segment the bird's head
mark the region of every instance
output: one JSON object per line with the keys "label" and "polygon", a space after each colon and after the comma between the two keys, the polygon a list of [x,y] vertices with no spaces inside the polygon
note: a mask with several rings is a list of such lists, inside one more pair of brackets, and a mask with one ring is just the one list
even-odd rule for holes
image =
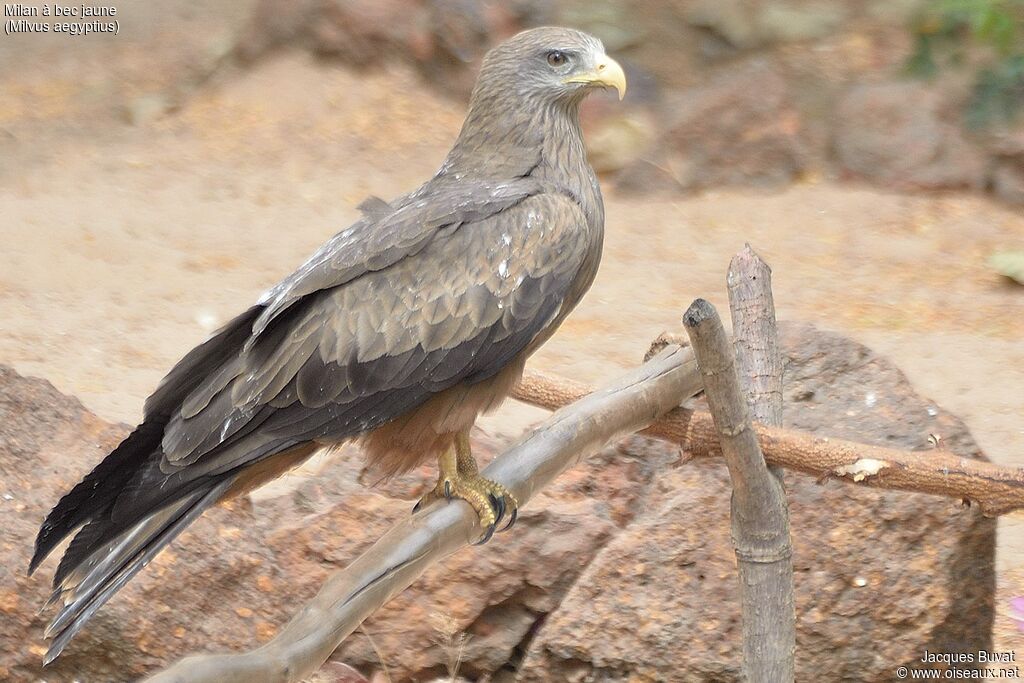
{"label": "bird's head", "polygon": [[615,88],[621,100],[626,90],[626,79],[621,66],[605,54],[603,45],[597,38],[576,30],[557,27],[542,27],[523,31],[489,51],[483,61],[474,98],[496,95],[502,90],[506,98],[512,93],[527,100],[547,102],[578,102],[588,92],[596,88]]}
{"label": "bird's head", "polygon": [[539,164],[546,145],[582,150],[582,135],[579,129],[578,106],[587,93],[597,88],[616,88],[621,99],[626,87],[625,75],[619,64],[607,56],[600,41],[585,33],[567,28],[545,27],[523,31],[489,51],[484,59],[461,132],[439,173],[474,173],[495,176],[523,175]]}

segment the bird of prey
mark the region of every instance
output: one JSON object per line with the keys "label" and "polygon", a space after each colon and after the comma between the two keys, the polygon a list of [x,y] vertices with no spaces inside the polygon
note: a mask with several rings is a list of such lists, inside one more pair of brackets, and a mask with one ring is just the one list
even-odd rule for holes
{"label": "bird of prey", "polygon": [[45,661],[53,661],[89,617],[207,507],[259,485],[306,460],[318,448],[359,439],[371,466],[389,476],[438,457],[439,481],[419,504],[439,499],[463,499],[478,513],[486,542],[506,512],[513,522],[517,503],[504,487],[481,476],[469,448],[469,431],[478,415],[502,402],[522,375],[526,358],[548,339],[593,282],[602,251],[604,212],[598,181],[588,163],[578,117],[579,103],[594,88],[626,89],[624,73],[595,37],[574,30],[549,27],[524,31],[491,50],[484,58],[462,130],[436,175],[413,192],[388,202],[373,197],[361,205],[362,218],[326,242],[305,264],[177,363],[146,402],[143,422],[56,505],[39,530],[30,572],[64,539],[77,531],[55,571],[52,602],[64,604],[45,632],[53,640]]}

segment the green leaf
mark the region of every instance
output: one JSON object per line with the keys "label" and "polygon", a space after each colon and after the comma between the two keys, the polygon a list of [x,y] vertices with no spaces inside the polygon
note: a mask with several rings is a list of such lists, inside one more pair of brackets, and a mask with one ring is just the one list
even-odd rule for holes
{"label": "green leaf", "polygon": [[1024,251],[1003,251],[992,254],[988,260],[989,266],[1002,276],[1009,278],[1020,284],[1024,285]]}

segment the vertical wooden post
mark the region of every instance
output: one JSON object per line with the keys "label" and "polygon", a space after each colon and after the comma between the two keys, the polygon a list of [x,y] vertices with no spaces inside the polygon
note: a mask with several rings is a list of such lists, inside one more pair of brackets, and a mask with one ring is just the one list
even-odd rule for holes
{"label": "vertical wooden post", "polygon": [[[733,484],[732,505],[732,538],[739,570],[743,624],[743,673],[750,683],[786,683],[794,680],[795,623],[792,586],[792,561],[787,507],[781,480],[768,471],[750,419],[751,411],[741,389],[734,356],[718,314],[708,302],[699,299],[690,306],[683,319],[702,373],[709,406]],[[736,288],[732,309],[743,335],[744,375],[755,376],[748,381],[752,403],[766,406],[764,414],[781,418],[781,373],[767,267],[751,252],[738,256],[730,270],[730,293]],[[777,367],[777,381],[764,376],[776,372],[768,367]]]}
{"label": "vertical wooden post", "polygon": [[[781,356],[771,284],[771,269],[748,244],[730,262],[727,279],[737,374],[753,420],[774,427],[782,427],[783,403],[783,364]],[[744,641],[754,649],[745,648],[745,660],[769,660],[770,667],[763,672],[777,674],[779,678],[751,679],[792,681],[794,676],[795,622],[790,530],[784,489],[783,470],[779,467],[768,467],[781,485],[772,527],[765,530],[772,535],[767,541],[772,548],[768,555],[779,559],[764,569],[764,578],[768,581],[761,591],[768,618],[760,621],[762,626],[771,629],[771,637],[766,639],[764,633],[751,633],[752,638]],[[758,642],[771,643],[771,649],[756,647]]]}

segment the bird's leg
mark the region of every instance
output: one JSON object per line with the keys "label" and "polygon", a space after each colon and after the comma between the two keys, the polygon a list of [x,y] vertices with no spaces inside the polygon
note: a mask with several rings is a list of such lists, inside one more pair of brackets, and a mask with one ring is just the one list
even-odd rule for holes
{"label": "bird's leg", "polygon": [[456,447],[457,469],[463,480],[470,483],[473,487],[486,493],[496,511],[495,525],[500,522],[507,511],[510,517],[509,521],[502,530],[507,530],[515,524],[518,513],[518,503],[516,499],[508,489],[497,482],[487,479],[480,475],[476,461],[472,454],[468,430],[458,434],[456,438]]}
{"label": "bird's leg", "polygon": [[510,528],[516,522],[518,505],[514,496],[503,486],[481,476],[475,460],[472,455],[468,432],[457,434],[454,446],[445,451],[439,458],[439,476],[437,485],[417,503],[414,512],[423,506],[443,497],[449,500],[453,497],[463,499],[472,506],[479,516],[481,525],[485,531],[483,538],[477,544],[484,544],[491,538],[497,525],[508,511],[510,515],[510,520],[503,530]]}

